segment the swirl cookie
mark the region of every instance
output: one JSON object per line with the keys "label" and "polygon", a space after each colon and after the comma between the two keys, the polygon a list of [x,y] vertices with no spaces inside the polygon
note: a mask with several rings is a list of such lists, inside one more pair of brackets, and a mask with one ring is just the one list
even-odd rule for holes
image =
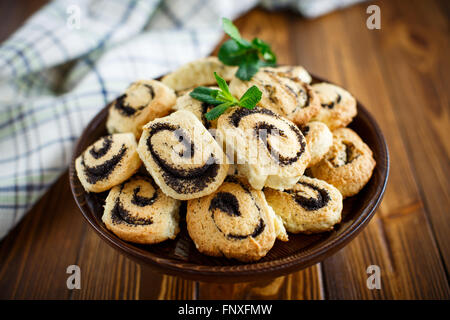
{"label": "swirl cookie", "polygon": [[335,85],[328,83],[318,83],[312,85],[313,90],[319,98],[321,107],[319,113],[312,119],[324,122],[332,130],[338,128],[347,126],[357,114],[356,100],[349,92]]}
{"label": "swirl cookie", "polygon": [[300,125],[306,124],[311,118],[317,115],[320,110],[320,104],[318,98],[312,89],[310,85],[299,80],[298,78],[287,76],[283,73],[277,73],[266,68],[257,72],[250,81],[243,81],[237,78],[233,78],[230,83],[230,91],[235,97],[240,97],[253,85],[257,86],[262,91],[262,97],[258,105],[266,109],[268,109]]}
{"label": "swirl cookie", "polygon": [[91,192],[103,192],[121,183],[133,175],[139,168],[142,165],[137,152],[137,146],[134,135],[130,133],[125,133],[121,134],[116,134],[103,137],[87,148],[75,161],[75,166],[78,178],[86,191]]}
{"label": "swirl cookie", "polygon": [[293,188],[281,191],[265,188],[264,191],[267,201],[277,215],[281,217],[288,232],[297,233],[304,233],[308,234],[328,231],[333,229],[333,226],[341,221],[341,214],[343,207],[343,199],[341,194],[338,189],[327,183],[321,180],[302,176]]}
{"label": "swirl cookie", "polygon": [[320,162],[325,155],[327,153],[333,142],[333,137],[331,132],[327,126],[323,122],[313,121],[301,127],[301,130],[306,139],[311,158],[308,167],[313,166]]}
{"label": "swirl cookie", "polygon": [[[181,110],[186,110],[192,112],[203,124],[207,129],[216,128],[217,124],[217,120],[210,121],[205,118],[205,114],[216,106],[198,100],[193,98],[189,95],[192,90],[190,90],[181,96],[177,98],[175,106],[172,108],[176,111]],[[216,87],[210,87],[213,89],[219,89]]]}
{"label": "swirl cookie", "polygon": [[231,80],[237,70],[238,67],[226,66],[216,57],[211,56],[194,61],[193,61],[182,66],[173,72],[163,77],[161,81],[166,85],[176,91],[178,91],[199,86],[204,86],[216,84],[214,73],[215,72],[227,81]]}
{"label": "swirl cookie", "polygon": [[108,229],[122,239],[131,242],[145,244],[152,244],[175,238],[179,231],[179,211],[180,201],[171,198],[165,195],[154,183],[151,178],[137,175],[124,183],[111,189],[106,200],[104,213],[102,219]]}
{"label": "swirl cookie", "polygon": [[112,102],[109,108],[109,113],[106,126],[109,133],[115,133],[132,132],[138,140],[142,131],[142,126],[153,119],[167,115],[170,111],[176,100],[174,91],[157,80],[140,80],[130,85],[127,89],[125,93]]}
{"label": "swirl cookie", "polygon": [[288,78],[294,78],[306,83],[310,84],[312,82],[312,78],[305,68],[301,66],[281,66],[277,67],[266,67],[262,69],[269,72],[273,72],[280,76]]}
{"label": "swirl cookie", "polygon": [[344,198],[352,196],[358,193],[366,184],[369,180],[371,176],[376,163],[369,148],[354,131],[348,128],[341,128],[333,131],[333,144],[323,160],[318,164],[310,169],[311,173],[314,177],[325,181],[336,187],[342,194]]}
{"label": "swirl cookie", "polygon": [[291,188],[304,172],[310,158],[305,139],[299,128],[289,121],[267,109],[256,107],[251,110],[244,108],[234,108],[229,112],[221,116],[218,121],[218,139],[225,142],[227,154],[231,152],[235,155],[239,173],[247,178],[253,188],[260,190],[265,186],[277,189]]}
{"label": "swirl cookie", "polygon": [[275,226],[275,215],[265,199],[263,192],[252,189],[246,184],[229,176],[216,192],[204,197],[188,201],[186,219],[188,232],[200,252],[213,256],[223,256],[237,259],[241,261],[254,261],[264,257],[273,246],[277,236],[277,230]]}
{"label": "swirl cookie", "polygon": [[207,195],[215,191],[225,179],[229,167],[223,150],[193,113],[185,110],[180,110],[166,117],[157,119],[145,125],[138,146],[138,152],[147,169],[151,174],[155,181],[165,194],[176,199],[187,200]]}

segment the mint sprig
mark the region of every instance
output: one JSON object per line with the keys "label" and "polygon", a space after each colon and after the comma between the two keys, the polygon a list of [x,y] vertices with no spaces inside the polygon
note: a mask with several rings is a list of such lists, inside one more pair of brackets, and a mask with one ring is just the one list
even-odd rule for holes
{"label": "mint sprig", "polygon": [[200,86],[195,88],[190,94],[191,97],[195,99],[216,106],[205,114],[205,118],[210,121],[216,119],[230,107],[235,106],[243,107],[249,109],[253,109],[260,100],[263,93],[255,86],[249,88],[240,99],[235,98],[230,92],[226,81],[215,72],[214,73],[217,83],[220,89],[214,89]]}
{"label": "mint sprig", "polygon": [[269,66],[274,66],[276,63],[276,57],[268,43],[258,38],[255,38],[250,42],[242,38],[236,26],[228,18],[222,18],[222,26],[226,34],[228,34],[231,38],[220,47],[218,54],[218,59],[227,65],[239,66],[236,76],[240,79],[248,81],[258,71],[260,67]]}

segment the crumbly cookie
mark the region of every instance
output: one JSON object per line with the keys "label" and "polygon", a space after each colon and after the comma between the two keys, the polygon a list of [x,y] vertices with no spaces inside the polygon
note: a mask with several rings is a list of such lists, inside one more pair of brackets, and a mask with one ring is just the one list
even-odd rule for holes
{"label": "crumbly cookie", "polygon": [[138,146],[138,152],[147,169],[151,174],[155,181],[165,194],[176,199],[185,200],[196,198],[207,195],[215,191],[226,177],[229,165],[221,147],[192,112],[181,110],[173,113],[169,116],[157,119],[145,125]]}
{"label": "crumbly cookie", "polygon": [[276,73],[277,74],[284,77],[291,78],[295,78],[305,83],[311,84],[312,80],[311,76],[305,68],[301,66],[291,66],[287,65],[285,66],[271,67],[267,67],[263,68],[263,70]]}
{"label": "crumbly cookie", "polygon": [[[175,111],[182,110],[186,110],[192,112],[203,124],[207,129],[213,128],[217,128],[217,120],[210,121],[205,118],[205,114],[215,107],[215,105],[212,105],[205,102],[200,101],[191,97],[190,94],[193,90],[188,90],[187,92],[177,98],[176,103],[173,108]],[[220,88],[214,87],[210,87],[213,89],[218,89]]]}
{"label": "crumbly cookie", "polygon": [[138,140],[142,131],[142,126],[154,119],[167,115],[170,111],[176,100],[176,96],[173,90],[156,80],[141,80],[133,83],[127,88],[126,92],[110,104],[108,117],[106,126],[109,133],[117,133],[132,132]]}
{"label": "crumbly cookie", "polygon": [[310,158],[305,139],[300,130],[296,125],[267,109],[256,107],[251,110],[244,108],[233,108],[218,119],[217,140],[225,142],[227,155],[236,156],[236,163],[239,173],[247,178],[253,188],[260,190],[265,186],[277,189],[291,188],[303,174]]}
{"label": "crumbly cookie", "polygon": [[101,138],[87,148],[75,161],[75,166],[78,178],[86,191],[91,192],[103,192],[121,183],[130,177],[138,170],[141,165],[141,161],[137,153],[137,144],[133,133],[112,134]]}
{"label": "crumbly cookie", "polygon": [[276,219],[275,215],[265,199],[263,192],[252,189],[249,185],[229,176],[216,192],[204,197],[188,201],[186,219],[188,232],[200,252],[213,256],[223,256],[237,259],[241,261],[255,261],[265,256],[272,247],[277,237],[278,230],[275,225]]}
{"label": "crumbly cookie", "polygon": [[344,198],[352,196],[358,193],[366,184],[372,175],[373,170],[376,164],[370,149],[353,130],[346,128],[341,128],[333,131],[333,144],[323,160],[318,164],[310,169],[311,173],[314,177],[325,181],[336,187],[342,194]]}
{"label": "crumbly cookie", "polygon": [[320,111],[320,103],[318,98],[312,89],[311,86],[295,77],[287,76],[287,74],[274,72],[269,69],[261,69],[254,75],[250,81],[243,81],[236,77],[231,80],[230,85],[230,92],[235,96],[239,98],[253,85],[257,86],[262,91],[262,97],[258,105],[266,109],[268,109],[288,119],[299,125],[305,124]]}
{"label": "crumbly cookie", "polygon": [[313,90],[319,98],[321,107],[319,113],[312,119],[324,122],[332,130],[342,127],[346,127],[352,120],[356,116],[357,112],[356,100],[350,93],[342,88],[332,84],[323,82],[312,85]]}
{"label": "crumbly cookie", "polygon": [[231,80],[237,70],[237,67],[229,66],[224,65],[217,57],[211,56],[194,61],[193,61],[182,66],[173,72],[163,77],[161,81],[166,85],[177,91],[183,90],[200,86],[214,85],[216,82],[214,75],[215,72],[227,81]]}
{"label": "crumbly cookie", "polygon": [[341,214],[343,207],[343,199],[341,194],[338,189],[322,180],[302,176],[293,188],[282,191],[266,188],[264,190],[267,201],[277,215],[281,217],[288,232],[297,233],[304,233],[308,234],[328,231],[333,229],[333,226],[341,221]]}
{"label": "crumbly cookie", "polygon": [[333,142],[333,137],[331,132],[328,127],[324,123],[317,121],[313,121],[300,128],[302,132],[306,139],[311,158],[308,167],[314,166],[321,161],[330,148]]}
{"label": "crumbly cookie", "polygon": [[156,185],[150,177],[137,175],[122,184],[111,189],[106,200],[104,212],[102,219],[108,229],[122,239],[131,242],[145,244],[152,244],[175,238],[179,231],[179,207],[181,202],[165,195]]}

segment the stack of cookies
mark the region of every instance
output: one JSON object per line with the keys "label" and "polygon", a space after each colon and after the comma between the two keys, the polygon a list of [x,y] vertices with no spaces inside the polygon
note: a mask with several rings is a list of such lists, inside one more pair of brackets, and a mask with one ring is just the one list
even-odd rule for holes
{"label": "stack of cookies", "polygon": [[[181,201],[187,201],[186,223],[189,235],[200,252],[213,256],[222,256],[247,262],[258,260],[266,255],[277,240],[288,241],[288,233],[310,234],[331,231],[342,219],[343,199],[357,194],[370,179],[375,165],[371,150],[354,131],[346,127],[357,114],[356,100],[348,91],[329,83],[316,83],[302,66],[262,67],[249,82],[235,77],[236,68],[223,65],[216,57],[208,57],[188,64],[158,80],[142,80],[131,84],[124,94],[111,103],[106,127],[110,134],[93,143],[76,160],[76,170],[80,181],[87,192],[109,192],[105,202],[102,220],[108,229],[124,240],[144,244],[153,244],[176,238],[179,231]],[[254,109],[231,107],[216,120],[208,121],[204,114],[215,107],[190,97],[190,92],[196,86],[211,86],[215,84],[214,71],[228,82],[231,94],[239,98],[250,87],[257,86],[262,93],[262,98]]]}

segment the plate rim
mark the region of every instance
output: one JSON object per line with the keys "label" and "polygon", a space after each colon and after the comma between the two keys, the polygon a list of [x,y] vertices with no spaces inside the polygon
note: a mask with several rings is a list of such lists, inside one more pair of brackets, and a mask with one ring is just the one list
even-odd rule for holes
{"label": "plate rim", "polygon": [[[139,263],[144,263],[160,273],[178,276],[189,279],[211,282],[238,281],[249,281],[258,279],[271,278],[291,273],[303,269],[321,261],[341,249],[358,235],[365,227],[371,219],[382,200],[388,180],[390,167],[388,147],[383,134],[377,122],[367,109],[357,100],[358,114],[364,114],[368,121],[372,125],[376,140],[380,145],[382,152],[379,156],[383,163],[376,163],[382,169],[382,182],[376,186],[374,196],[370,201],[368,206],[364,207],[362,211],[340,235],[319,245],[288,256],[274,260],[249,263],[231,266],[209,265],[201,265],[160,256],[152,252],[146,251],[133,245],[119,238],[109,231],[105,231],[95,220],[91,219],[92,213],[85,200],[80,197],[86,193],[81,186],[75,171],[75,160],[82,151],[81,146],[88,134],[88,129],[96,126],[106,119],[109,103],[99,111],[83,130],[75,145],[71,158],[69,169],[69,179],[72,195],[83,216],[100,237],[113,247]],[[314,81],[334,83],[311,74]],[[76,191],[81,188],[81,195]],[[312,252],[305,255],[310,249]],[[78,181],[78,186],[74,184]]]}

